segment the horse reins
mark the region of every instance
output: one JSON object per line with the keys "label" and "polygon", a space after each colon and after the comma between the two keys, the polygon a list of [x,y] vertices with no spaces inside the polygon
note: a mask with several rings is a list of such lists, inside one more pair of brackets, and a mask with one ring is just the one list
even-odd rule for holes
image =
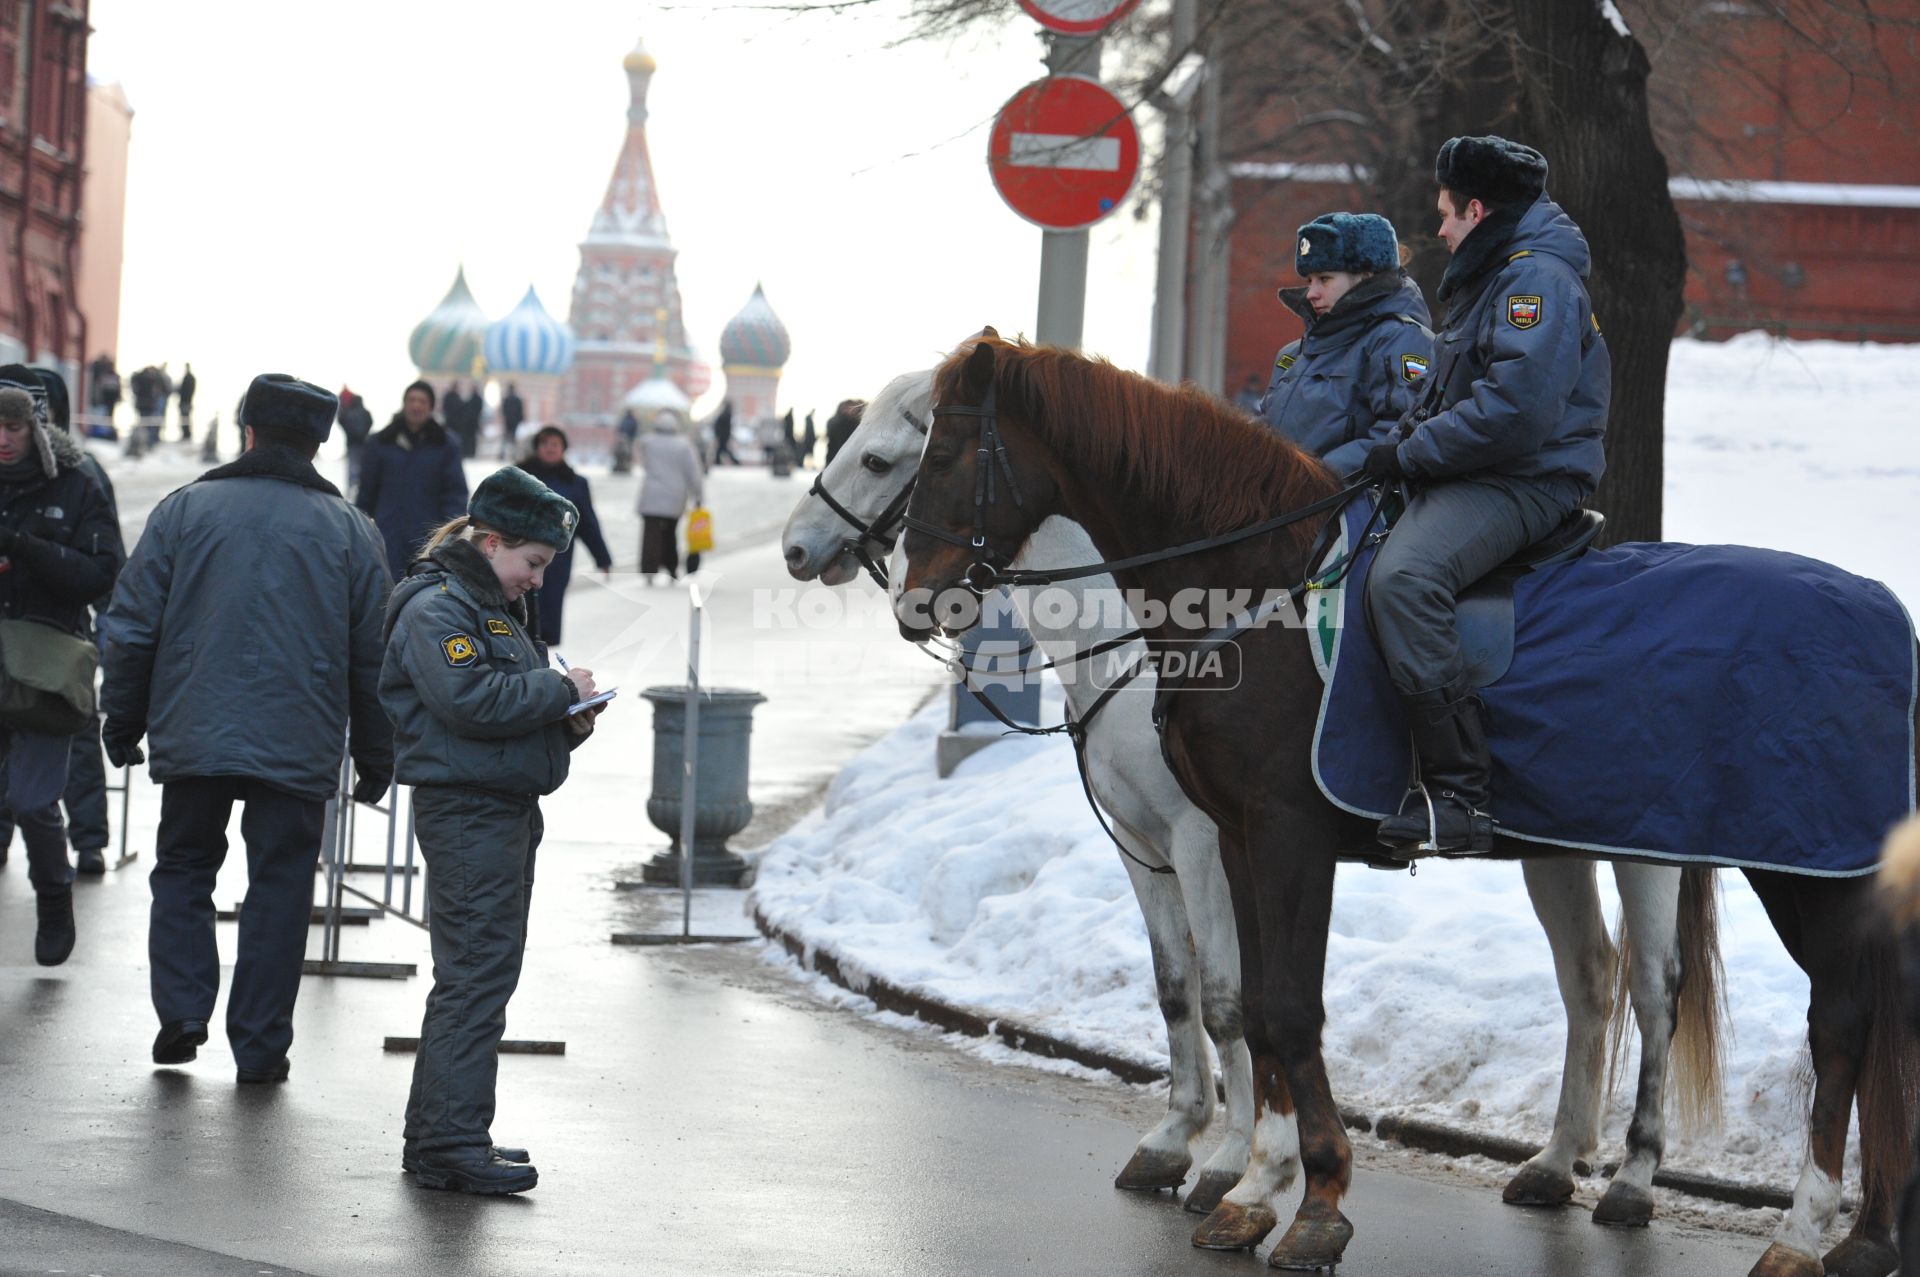
{"label": "horse reins", "polygon": [[[854,528],[859,535],[842,540],[841,552],[853,555],[874,581],[884,589],[890,586],[885,567],[869,548],[870,543],[890,555],[897,537],[896,526],[902,521],[918,475],[911,478],[870,523],[863,520],[834,497],[825,487],[823,473],[816,476],[807,494],[819,497],[837,517]],[[927,434],[930,426],[902,407],[901,416],[922,435]]]}

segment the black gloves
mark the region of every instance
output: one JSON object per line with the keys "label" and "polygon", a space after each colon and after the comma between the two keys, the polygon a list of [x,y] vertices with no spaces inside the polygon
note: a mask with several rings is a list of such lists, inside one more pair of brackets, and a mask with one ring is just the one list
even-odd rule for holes
{"label": "black gloves", "polygon": [[386,798],[391,786],[391,776],[374,773],[358,773],[351,795],[353,802],[376,805]]}
{"label": "black gloves", "polygon": [[102,742],[107,761],[116,768],[130,767],[145,762],[145,756],[138,743],[144,734],[144,728],[108,717],[102,729]]}
{"label": "black gloves", "polygon": [[1404,479],[1406,475],[1398,456],[1398,443],[1390,441],[1374,445],[1367,454],[1361,471],[1367,478],[1384,483]]}

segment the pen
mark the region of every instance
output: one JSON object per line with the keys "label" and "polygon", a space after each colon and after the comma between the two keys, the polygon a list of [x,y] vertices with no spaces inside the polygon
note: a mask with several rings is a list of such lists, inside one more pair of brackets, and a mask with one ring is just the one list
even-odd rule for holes
{"label": "pen", "polygon": [[556,651],[551,653],[563,673],[571,673],[571,668],[565,658]]}

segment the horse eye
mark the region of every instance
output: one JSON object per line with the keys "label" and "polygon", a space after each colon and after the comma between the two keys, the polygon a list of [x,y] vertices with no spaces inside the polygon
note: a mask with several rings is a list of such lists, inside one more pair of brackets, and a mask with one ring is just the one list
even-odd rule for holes
{"label": "horse eye", "polygon": [[882,475],[888,472],[892,467],[892,463],[884,458],[871,453],[867,453],[863,455],[861,463],[866,470],[877,475]]}

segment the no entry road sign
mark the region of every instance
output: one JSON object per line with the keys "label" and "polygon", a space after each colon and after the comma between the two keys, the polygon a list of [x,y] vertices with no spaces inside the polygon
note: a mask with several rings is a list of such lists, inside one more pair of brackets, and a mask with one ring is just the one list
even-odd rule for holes
{"label": "no entry road sign", "polygon": [[1016,214],[1047,229],[1066,231],[1088,227],[1116,209],[1129,191],[1138,173],[1140,146],[1138,133],[1123,103],[1098,82],[1080,75],[1046,77],[1023,88],[1000,110],[989,138],[989,167],[996,189]]}
{"label": "no entry road sign", "polygon": [[1020,0],[1021,6],[1048,30],[1071,35],[1089,35],[1101,31],[1136,6],[1138,0]]}

